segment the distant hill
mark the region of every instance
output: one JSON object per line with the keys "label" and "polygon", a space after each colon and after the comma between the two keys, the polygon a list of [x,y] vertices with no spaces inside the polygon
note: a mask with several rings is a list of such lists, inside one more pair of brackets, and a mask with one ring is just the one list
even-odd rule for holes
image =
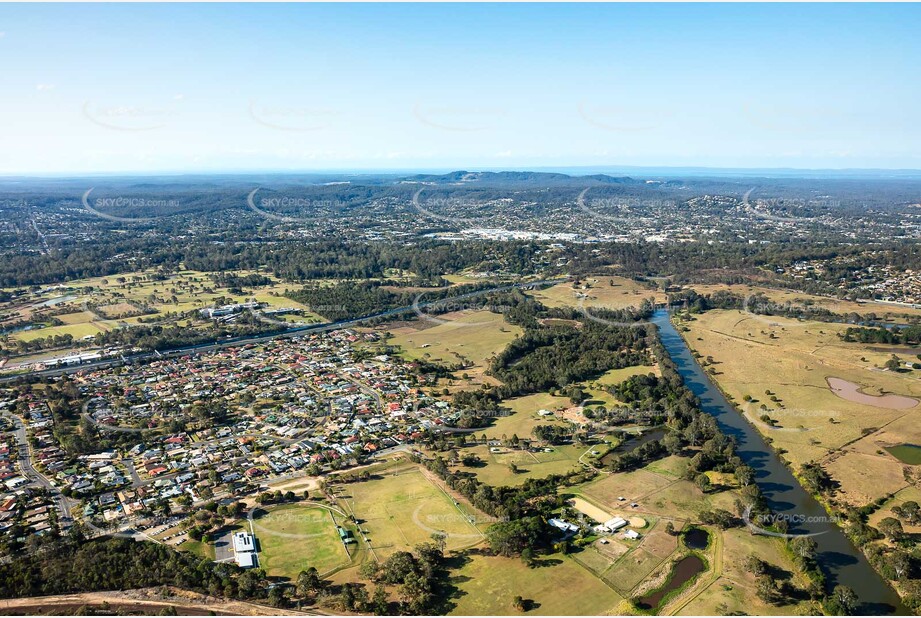
{"label": "distant hill", "polygon": [[462,170],[443,174],[418,174],[402,178],[400,182],[414,182],[438,184],[480,184],[484,185],[517,184],[568,185],[579,184],[584,186],[587,182],[607,184],[640,184],[644,182],[628,177],[615,177],[602,174],[597,174],[585,176],[573,176],[561,173],[518,171],[486,172],[473,172]]}

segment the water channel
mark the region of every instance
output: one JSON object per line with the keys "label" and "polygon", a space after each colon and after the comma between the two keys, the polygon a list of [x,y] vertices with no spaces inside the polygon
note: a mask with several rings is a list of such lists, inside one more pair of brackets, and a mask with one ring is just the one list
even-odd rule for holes
{"label": "water channel", "polygon": [[[790,523],[790,533],[810,533],[817,544],[818,553],[817,560],[828,579],[829,589],[839,584],[847,586],[854,590],[862,604],[859,614],[908,614],[895,592],[870,565],[862,553],[856,548],[835,523],[831,522],[825,510],[799,483],[758,431],[732,406],[704,372],[671,322],[667,310],[659,308],[652,319],[659,328],[662,343],[676,366],[685,383],[700,400],[702,410],[715,417],[722,431],[737,440],[739,456],[755,470],[755,480],[772,511],[785,517]],[[740,358],[730,362],[748,362]]]}

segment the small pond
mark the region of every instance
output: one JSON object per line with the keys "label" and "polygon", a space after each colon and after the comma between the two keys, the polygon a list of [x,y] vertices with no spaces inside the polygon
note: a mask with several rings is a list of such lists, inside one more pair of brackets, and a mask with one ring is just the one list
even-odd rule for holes
{"label": "small pond", "polygon": [[676,563],[665,585],[658,589],[640,598],[637,603],[639,608],[643,610],[652,610],[657,609],[667,595],[672,592],[679,589],[705,569],[703,560],[699,556],[689,555]]}
{"label": "small pond", "polygon": [[903,444],[885,448],[890,454],[903,463],[911,465],[916,465],[921,464],[921,446],[910,444]]}
{"label": "small pond", "polygon": [[683,541],[686,546],[691,549],[700,550],[704,549],[708,546],[710,537],[709,532],[701,528],[693,527],[683,533]]}

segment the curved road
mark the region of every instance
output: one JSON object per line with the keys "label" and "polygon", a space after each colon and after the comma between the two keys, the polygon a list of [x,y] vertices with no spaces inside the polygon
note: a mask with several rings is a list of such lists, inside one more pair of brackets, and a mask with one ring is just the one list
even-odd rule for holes
{"label": "curved road", "polygon": [[260,343],[278,339],[288,338],[314,332],[325,332],[359,325],[369,321],[411,313],[430,307],[434,307],[447,301],[455,302],[487,294],[522,289],[529,289],[558,284],[569,280],[568,276],[561,278],[513,284],[474,291],[456,296],[423,303],[417,303],[357,318],[323,324],[298,327],[277,333],[237,337],[211,343],[200,344],[171,350],[144,352],[72,366],[50,368],[44,370],[0,376],[0,384],[10,383],[23,378],[60,376],[78,372],[190,354],[197,354],[250,343]]}

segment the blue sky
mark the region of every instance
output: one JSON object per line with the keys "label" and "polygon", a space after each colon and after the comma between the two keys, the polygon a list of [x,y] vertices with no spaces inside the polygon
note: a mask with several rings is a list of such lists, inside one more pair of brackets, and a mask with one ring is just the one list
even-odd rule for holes
{"label": "blue sky", "polygon": [[115,172],[606,166],[800,167],[805,168],[921,168],[920,5],[661,4],[631,5],[472,4],[96,5],[5,5],[0,13],[0,174]]}

